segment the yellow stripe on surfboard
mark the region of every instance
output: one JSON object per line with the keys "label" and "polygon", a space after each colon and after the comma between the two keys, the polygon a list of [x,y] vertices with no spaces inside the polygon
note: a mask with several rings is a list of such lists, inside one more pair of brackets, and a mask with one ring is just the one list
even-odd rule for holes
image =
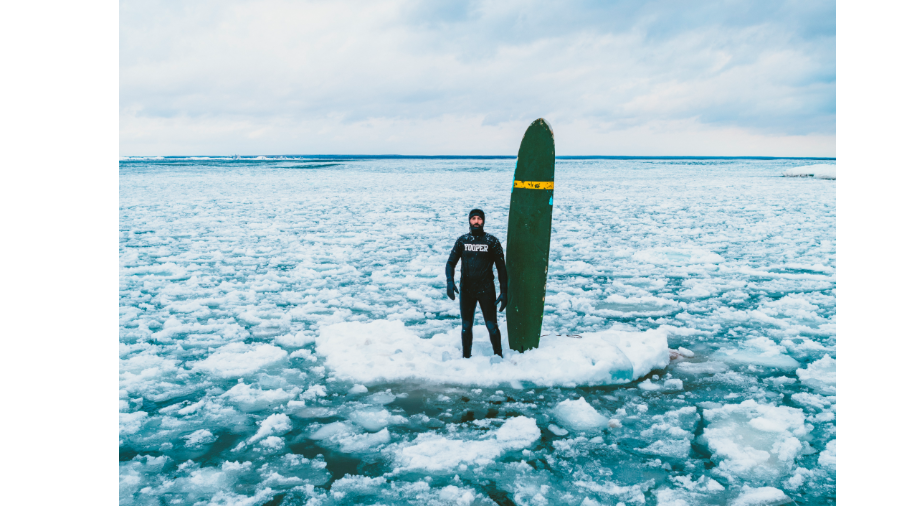
{"label": "yellow stripe on surfboard", "polygon": [[516,188],[532,189],[541,190],[554,190],[554,181],[525,181],[515,180],[513,187]]}

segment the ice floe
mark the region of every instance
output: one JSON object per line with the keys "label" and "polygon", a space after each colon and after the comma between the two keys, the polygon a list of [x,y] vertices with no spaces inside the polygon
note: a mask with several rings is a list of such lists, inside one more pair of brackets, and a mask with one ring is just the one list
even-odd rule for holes
{"label": "ice floe", "polygon": [[399,466],[398,470],[420,470],[432,472],[444,472],[453,471],[464,465],[486,466],[507,451],[524,449],[534,443],[541,435],[534,419],[526,417],[514,417],[506,420],[501,427],[490,431],[479,439],[464,440],[429,434],[421,434],[409,444],[399,446],[394,452],[395,460]]}
{"label": "ice floe", "polygon": [[699,440],[708,446],[717,465],[717,471],[724,476],[760,480],[773,479],[792,472],[797,457],[803,448],[801,439],[806,439],[812,428],[806,424],[802,410],[789,407],[760,404],[753,400],[748,400],[738,404],[729,404],[719,408],[704,410],[703,414],[707,424]]}
{"label": "ice floe", "polygon": [[[498,363],[491,363],[491,356],[474,356],[469,359],[462,358],[460,337],[455,333],[438,334],[429,339],[422,339],[398,320],[365,322],[350,322],[335,324],[323,328],[316,340],[316,352],[325,358],[325,366],[337,378],[369,385],[396,381],[420,381],[449,384],[493,386],[514,381],[542,386],[565,385],[602,385],[631,382],[655,369],[665,368],[670,363],[665,328],[645,331],[612,330],[581,334],[579,338],[557,335],[543,336],[539,348],[520,352],[504,349],[506,359]],[[442,357],[445,352],[452,356],[448,361]]]}

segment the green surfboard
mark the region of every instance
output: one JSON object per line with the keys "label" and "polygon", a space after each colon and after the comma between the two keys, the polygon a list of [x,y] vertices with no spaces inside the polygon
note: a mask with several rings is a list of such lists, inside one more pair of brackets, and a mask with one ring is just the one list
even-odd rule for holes
{"label": "green surfboard", "polygon": [[510,204],[507,243],[508,296],[507,321],[510,348],[521,352],[538,347],[542,323],[548,266],[552,218],[553,188],[555,165],[555,149],[552,128],[543,118],[534,121],[525,132],[518,153]]}

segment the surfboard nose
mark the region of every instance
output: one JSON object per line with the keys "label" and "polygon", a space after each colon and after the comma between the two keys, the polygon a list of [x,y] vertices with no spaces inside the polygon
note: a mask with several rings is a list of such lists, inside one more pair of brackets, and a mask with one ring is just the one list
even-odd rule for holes
{"label": "surfboard nose", "polygon": [[537,124],[541,124],[547,128],[550,132],[551,136],[553,136],[553,131],[552,127],[546,119],[542,118],[539,118],[533,122],[532,125],[533,126]]}

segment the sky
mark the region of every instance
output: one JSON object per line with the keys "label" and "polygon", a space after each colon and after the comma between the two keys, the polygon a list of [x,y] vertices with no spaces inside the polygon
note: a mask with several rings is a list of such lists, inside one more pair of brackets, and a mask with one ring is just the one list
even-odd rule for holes
{"label": "sky", "polygon": [[360,1],[200,0],[185,2],[122,0],[119,4],[119,146],[120,156],[312,154],[515,155],[526,127],[542,116],[554,129],[557,155],[662,156],[836,156],[836,14],[834,2],[802,1],[516,1],[410,0]]}

